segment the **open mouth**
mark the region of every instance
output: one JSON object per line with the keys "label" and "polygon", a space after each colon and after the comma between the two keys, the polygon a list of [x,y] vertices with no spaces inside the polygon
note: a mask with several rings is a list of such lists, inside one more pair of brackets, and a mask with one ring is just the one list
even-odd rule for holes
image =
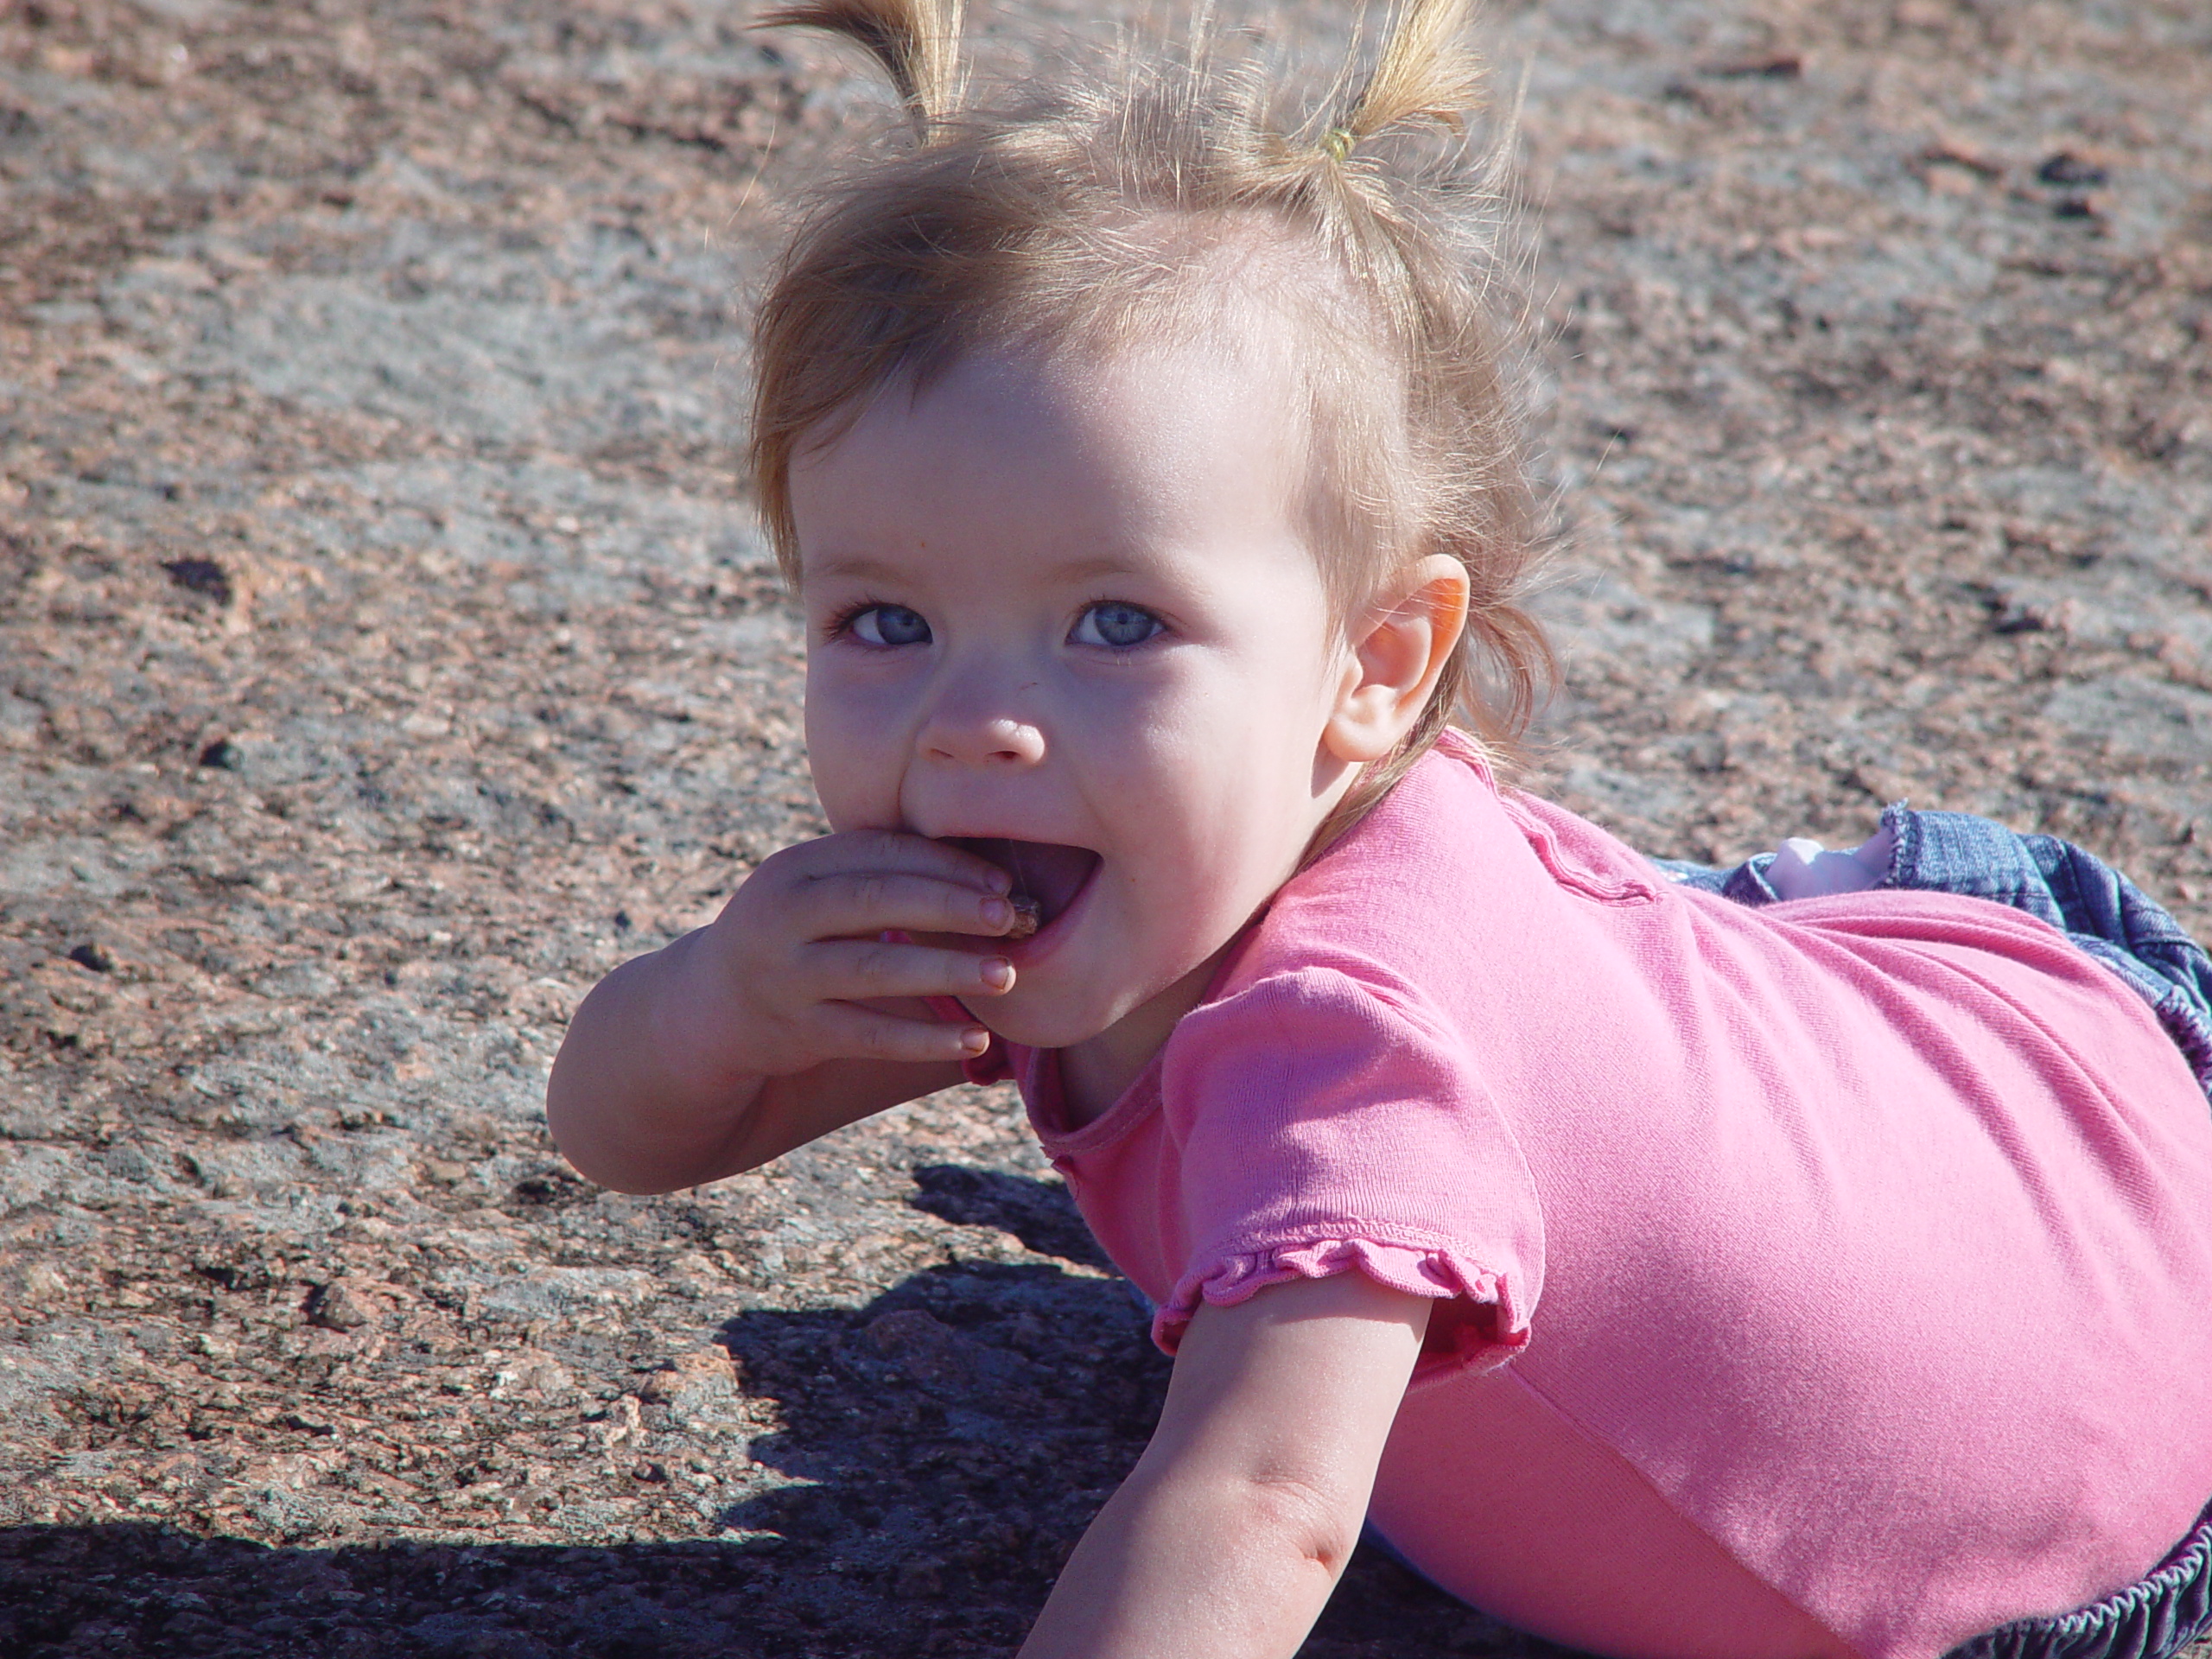
{"label": "open mouth", "polygon": [[1069,907],[1102,861],[1097,853],[1080,847],[993,837],[946,836],[947,842],[969,851],[1005,870],[1013,880],[1012,899],[1020,918],[1010,938],[1024,938],[1049,925]]}

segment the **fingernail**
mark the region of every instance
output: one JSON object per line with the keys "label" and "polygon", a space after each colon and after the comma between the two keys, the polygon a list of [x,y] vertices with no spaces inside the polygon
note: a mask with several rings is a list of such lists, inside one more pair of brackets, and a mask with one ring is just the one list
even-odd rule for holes
{"label": "fingernail", "polygon": [[986,1029],[978,1027],[969,1028],[961,1034],[961,1045],[965,1052],[971,1055],[980,1055],[987,1050],[989,1045],[990,1034]]}
{"label": "fingernail", "polygon": [[1011,906],[1003,899],[994,898],[986,899],[981,906],[982,917],[987,925],[996,928],[1002,928],[1010,925],[1014,912]]}
{"label": "fingernail", "polygon": [[1011,985],[1014,976],[1012,963],[1002,958],[990,958],[981,964],[980,976],[986,986],[997,990],[1004,990]]}

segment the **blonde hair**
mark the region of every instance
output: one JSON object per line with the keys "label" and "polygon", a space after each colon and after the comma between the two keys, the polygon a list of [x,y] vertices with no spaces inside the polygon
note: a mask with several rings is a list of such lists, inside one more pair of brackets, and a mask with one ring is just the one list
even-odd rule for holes
{"label": "blonde hair", "polygon": [[[1272,118],[1281,98],[1249,63],[1224,64],[1201,27],[1191,51],[995,103],[968,100],[957,60],[958,0],[800,0],[760,20],[825,29],[867,47],[893,80],[912,130],[911,144],[864,155],[821,189],[772,276],[756,323],[751,474],[779,563],[796,585],[798,557],[788,477],[800,447],[833,441],[887,385],[925,386],[966,354],[986,349],[1122,346],[1167,327],[1188,337],[1221,329],[1226,307],[1258,300],[1298,328],[1326,529],[1317,552],[1344,615],[1425,553],[1450,553],[1466,569],[1472,590],[1467,632],[1407,743],[1370,772],[1315,844],[1322,844],[1372,804],[1456,715],[1496,758],[1510,762],[1554,670],[1550,648],[1524,601],[1546,540],[1544,514],[1530,475],[1518,378],[1520,313],[1510,306],[1499,147],[1475,145],[1465,123],[1482,98],[1484,67],[1464,41],[1472,0],[1399,0],[1364,83],[1287,125]],[[1440,145],[1410,142],[1421,129],[1456,136]]]}

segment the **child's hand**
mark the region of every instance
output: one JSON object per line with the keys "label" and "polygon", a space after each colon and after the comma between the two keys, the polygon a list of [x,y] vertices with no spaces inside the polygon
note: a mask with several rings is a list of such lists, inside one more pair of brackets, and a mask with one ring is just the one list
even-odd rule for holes
{"label": "child's hand", "polygon": [[721,1067],[761,1076],[787,1076],[836,1058],[953,1063],[982,1052],[989,1036],[979,1025],[933,1019],[920,1006],[895,1007],[899,1000],[997,996],[1014,982],[1012,963],[995,953],[881,936],[974,936],[980,943],[1007,933],[1016,925],[1008,874],[971,853],[917,836],[863,830],[833,835],[779,850],[754,870],[711,925],[696,938],[702,1034],[716,1047]]}
{"label": "child's hand", "polygon": [[[1013,967],[987,944],[1014,926],[1008,874],[971,853],[913,835],[856,830],[798,844],[763,861],[712,924],[609,974],[577,1009],[548,1084],[548,1123],[563,1151],[587,1177],[628,1192],[664,1192],[735,1173],[868,1114],[962,1081],[959,1062],[985,1049],[989,1035],[974,1022],[936,1020],[920,997],[988,998],[1013,985]],[[968,936],[974,948],[955,948],[947,936]]]}

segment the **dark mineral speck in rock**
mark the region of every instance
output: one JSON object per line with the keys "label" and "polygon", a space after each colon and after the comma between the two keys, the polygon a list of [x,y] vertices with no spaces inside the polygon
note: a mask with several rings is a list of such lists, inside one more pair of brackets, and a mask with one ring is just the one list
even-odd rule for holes
{"label": "dark mineral speck in rock", "polygon": [[194,1270],[226,1291],[236,1294],[266,1290],[273,1281],[266,1268],[257,1263],[201,1262]]}
{"label": "dark mineral speck in rock", "polygon": [[318,1327],[335,1331],[355,1330],[372,1322],[372,1311],[343,1283],[334,1283],[316,1287],[308,1296],[305,1310],[309,1323]]}
{"label": "dark mineral speck in rock", "polygon": [[199,764],[204,767],[230,771],[238,771],[242,758],[239,750],[227,739],[218,739],[204,747],[199,754]]}
{"label": "dark mineral speck in rock", "polygon": [[1796,54],[1783,54],[1750,58],[1714,66],[1707,72],[1718,78],[1732,79],[1755,78],[1781,79],[1799,78],[1803,73],[1803,60]]}
{"label": "dark mineral speck in rock", "polygon": [[526,1177],[516,1183],[512,1192],[516,1201],[527,1206],[555,1206],[582,1201],[592,1195],[585,1183],[563,1171],[553,1170]]}
{"label": "dark mineral speck in rock", "polygon": [[75,946],[68,954],[69,960],[93,972],[104,974],[112,972],[117,965],[115,957],[105,946],[97,942],[90,942]]}
{"label": "dark mineral speck in rock", "polygon": [[181,558],[164,562],[163,568],[175,586],[214,599],[219,604],[227,605],[233,597],[233,585],[229,573],[217,562],[202,558]]}
{"label": "dark mineral speck in rock", "polygon": [[2078,188],[2101,186],[2108,181],[2106,168],[2086,161],[2068,151],[2062,151],[2050,156],[2037,168],[2037,177],[2044,184]]}

